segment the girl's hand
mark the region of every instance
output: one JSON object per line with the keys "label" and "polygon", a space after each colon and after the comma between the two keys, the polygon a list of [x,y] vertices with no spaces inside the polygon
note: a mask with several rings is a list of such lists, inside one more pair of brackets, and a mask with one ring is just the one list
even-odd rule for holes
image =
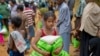
{"label": "girl's hand", "polygon": [[55,55],[58,55],[60,53],[61,49],[62,48],[57,48],[54,52]]}
{"label": "girl's hand", "polygon": [[50,56],[50,53],[49,52],[45,52],[41,54],[44,56]]}

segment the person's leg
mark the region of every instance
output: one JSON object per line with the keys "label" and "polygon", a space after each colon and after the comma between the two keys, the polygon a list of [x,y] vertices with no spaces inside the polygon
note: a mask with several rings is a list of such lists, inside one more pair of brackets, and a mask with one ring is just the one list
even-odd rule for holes
{"label": "person's leg", "polygon": [[15,53],[11,50],[9,50],[9,56],[15,56],[13,54]]}
{"label": "person's leg", "polygon": [[29,26],[29,30],[30,38],[31,41],[32,36],[33,38],[35,34],[34,27],[34,26]]}
{"label": "person's leg", "polygon": [[19,51],[12,51],[14,52],[13,55],[14,56],[24,56],[24,53],[20,53]]}
{"label": "person's leg", "polygon": [[62,33],[61,35],[63,39],[63,45],[64,43],[63,50],[64,50],[68,52],[69,53],[70,41],[70,33]]}
{"label": "person's leg", "polygon": [[92,52],[93,55],[91,56],[100,56],[100,38],[95,37],[97,38],[92,38],[89,42],[90,48],[90,53],[91,51],[90,55]]}
{"label": "person's leg", "polygon": [[89,37],[87,33],[83,31],[81,36],[80,39],[81,37],[80,41],[81,39],[80,43],[81,41],[80,46],[80,56],[89,56],[89,52],[88,49],[89,51],[89,46],[88,41],[89,43]]}

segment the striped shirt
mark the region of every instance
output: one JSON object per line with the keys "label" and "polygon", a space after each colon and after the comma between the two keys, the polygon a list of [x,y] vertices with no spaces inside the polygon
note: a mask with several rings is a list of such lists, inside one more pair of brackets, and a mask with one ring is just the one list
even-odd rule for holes
{"label": "striped shirt", "polygon": [[22,12],[27,16],[25,16],[26,18],[26,22],[25,22],[26,24],[26,28],[28,28],[28,27],[33,25],[34,21],[33,22],[33,17],[35,14],[32,9],[28,8],[24,8],[26,9]]}

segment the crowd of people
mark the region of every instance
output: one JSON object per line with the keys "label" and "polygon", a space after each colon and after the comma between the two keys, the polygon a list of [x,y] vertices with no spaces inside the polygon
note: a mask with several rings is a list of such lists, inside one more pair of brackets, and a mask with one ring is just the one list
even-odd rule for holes
{"label": "crowd of people", "polygon": [[[80,55],[78,56],[99,56],[100,54],[100,34],[100,0],[80,0],[80,3],[78,8],[75,14],[73,13],[73,9],[75,4],[75,0],[53,0],[54,4],[47,2],[47,0],[44,1],[36,5],[38,5],[37,7],[34,3],[34,1],[29,2],[25,1],[22,3],[17,4],[15,0],[9,0],[8,3],[4,0],[0,0],[0,44],[4,45],[4,39],[5,35],[8,35],[8,47],[7,51],[9,55],[10,56],[24,56],[24,53],[28,51],[30,49],[31,45],[33,49],[44,56],[51,56],[51,53],[42,50],[37,47],[37,44],[41,37],[52,35],[55,36],[59,35],[62,37],[63,41],[63,46],[62,46],[58,48],[54,51],[54,54],[58,54],[60,53],[62,49],[68,53],[69,53],[69,49],[71,42],[71,35],[72,35],[78,40],[76,41],[80,41],[80,45],[78,49],[79,49]],[[72,27],[71,21],[73,18],[74,16],[76,19],[75,23],[75,27],[73,30]],[[38,14],[39,22],[35,22],[36,20],[36,14]],[[12,26],[13,31],[11,33],[9,29],[9,24],[11,28]],[[59,13],[56,17],[55,15],[55,11],[58,11]],[[33,30],[36,28],[38,28],[38,30]],[[37,10],[39,10],[39,13],[37,13]],[[34,40],[33,38],[34,36]],[[36,26],[37,25],[39,26]]]}

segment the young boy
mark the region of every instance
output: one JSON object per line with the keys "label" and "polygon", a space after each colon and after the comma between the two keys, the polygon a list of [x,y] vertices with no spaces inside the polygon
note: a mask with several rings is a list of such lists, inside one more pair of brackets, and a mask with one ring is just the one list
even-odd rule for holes
{"label": "young boy", "polygon": [[24,52],[26,49],[27,48],[26,43],[23,37],[23,33],[20,29],[19,31],[19,27],[20,27],[22,22],[21,18],[17,17],[15,17],[11,19],[11,26],[13,29],[13,30],[10,34],[10,36],[8,42],[8,50],[9,56],[24,56]]}
{"label": "young boy", "polygon": [[27,41],[29,45],[28,46],[28,50],[30,48],[30,44],[32,37],[34,37],[35,32],[34,31],[34,25],[33,25],[35,21],[34,18],[35,14],[33,10],[30,8],[29,7],[29,3],[27,2],[24,3],[25,7],[25,8],[23,12],[26,16],[25,15],[26,19],[25,26],[27,33],[28,36],[26,40]]}
{"label": "young boy", "polygon": [[70,15],[70,12],[68,6],[64,1],[66,0],[57,0],[57,3],[59,7],[59,13],[58,17],[59,15],[58,19],[57,26],[59,34],[62,36],[64,44],[63,50],[67,51],[68,52],[69,52],[70,40],[71,24]]}

